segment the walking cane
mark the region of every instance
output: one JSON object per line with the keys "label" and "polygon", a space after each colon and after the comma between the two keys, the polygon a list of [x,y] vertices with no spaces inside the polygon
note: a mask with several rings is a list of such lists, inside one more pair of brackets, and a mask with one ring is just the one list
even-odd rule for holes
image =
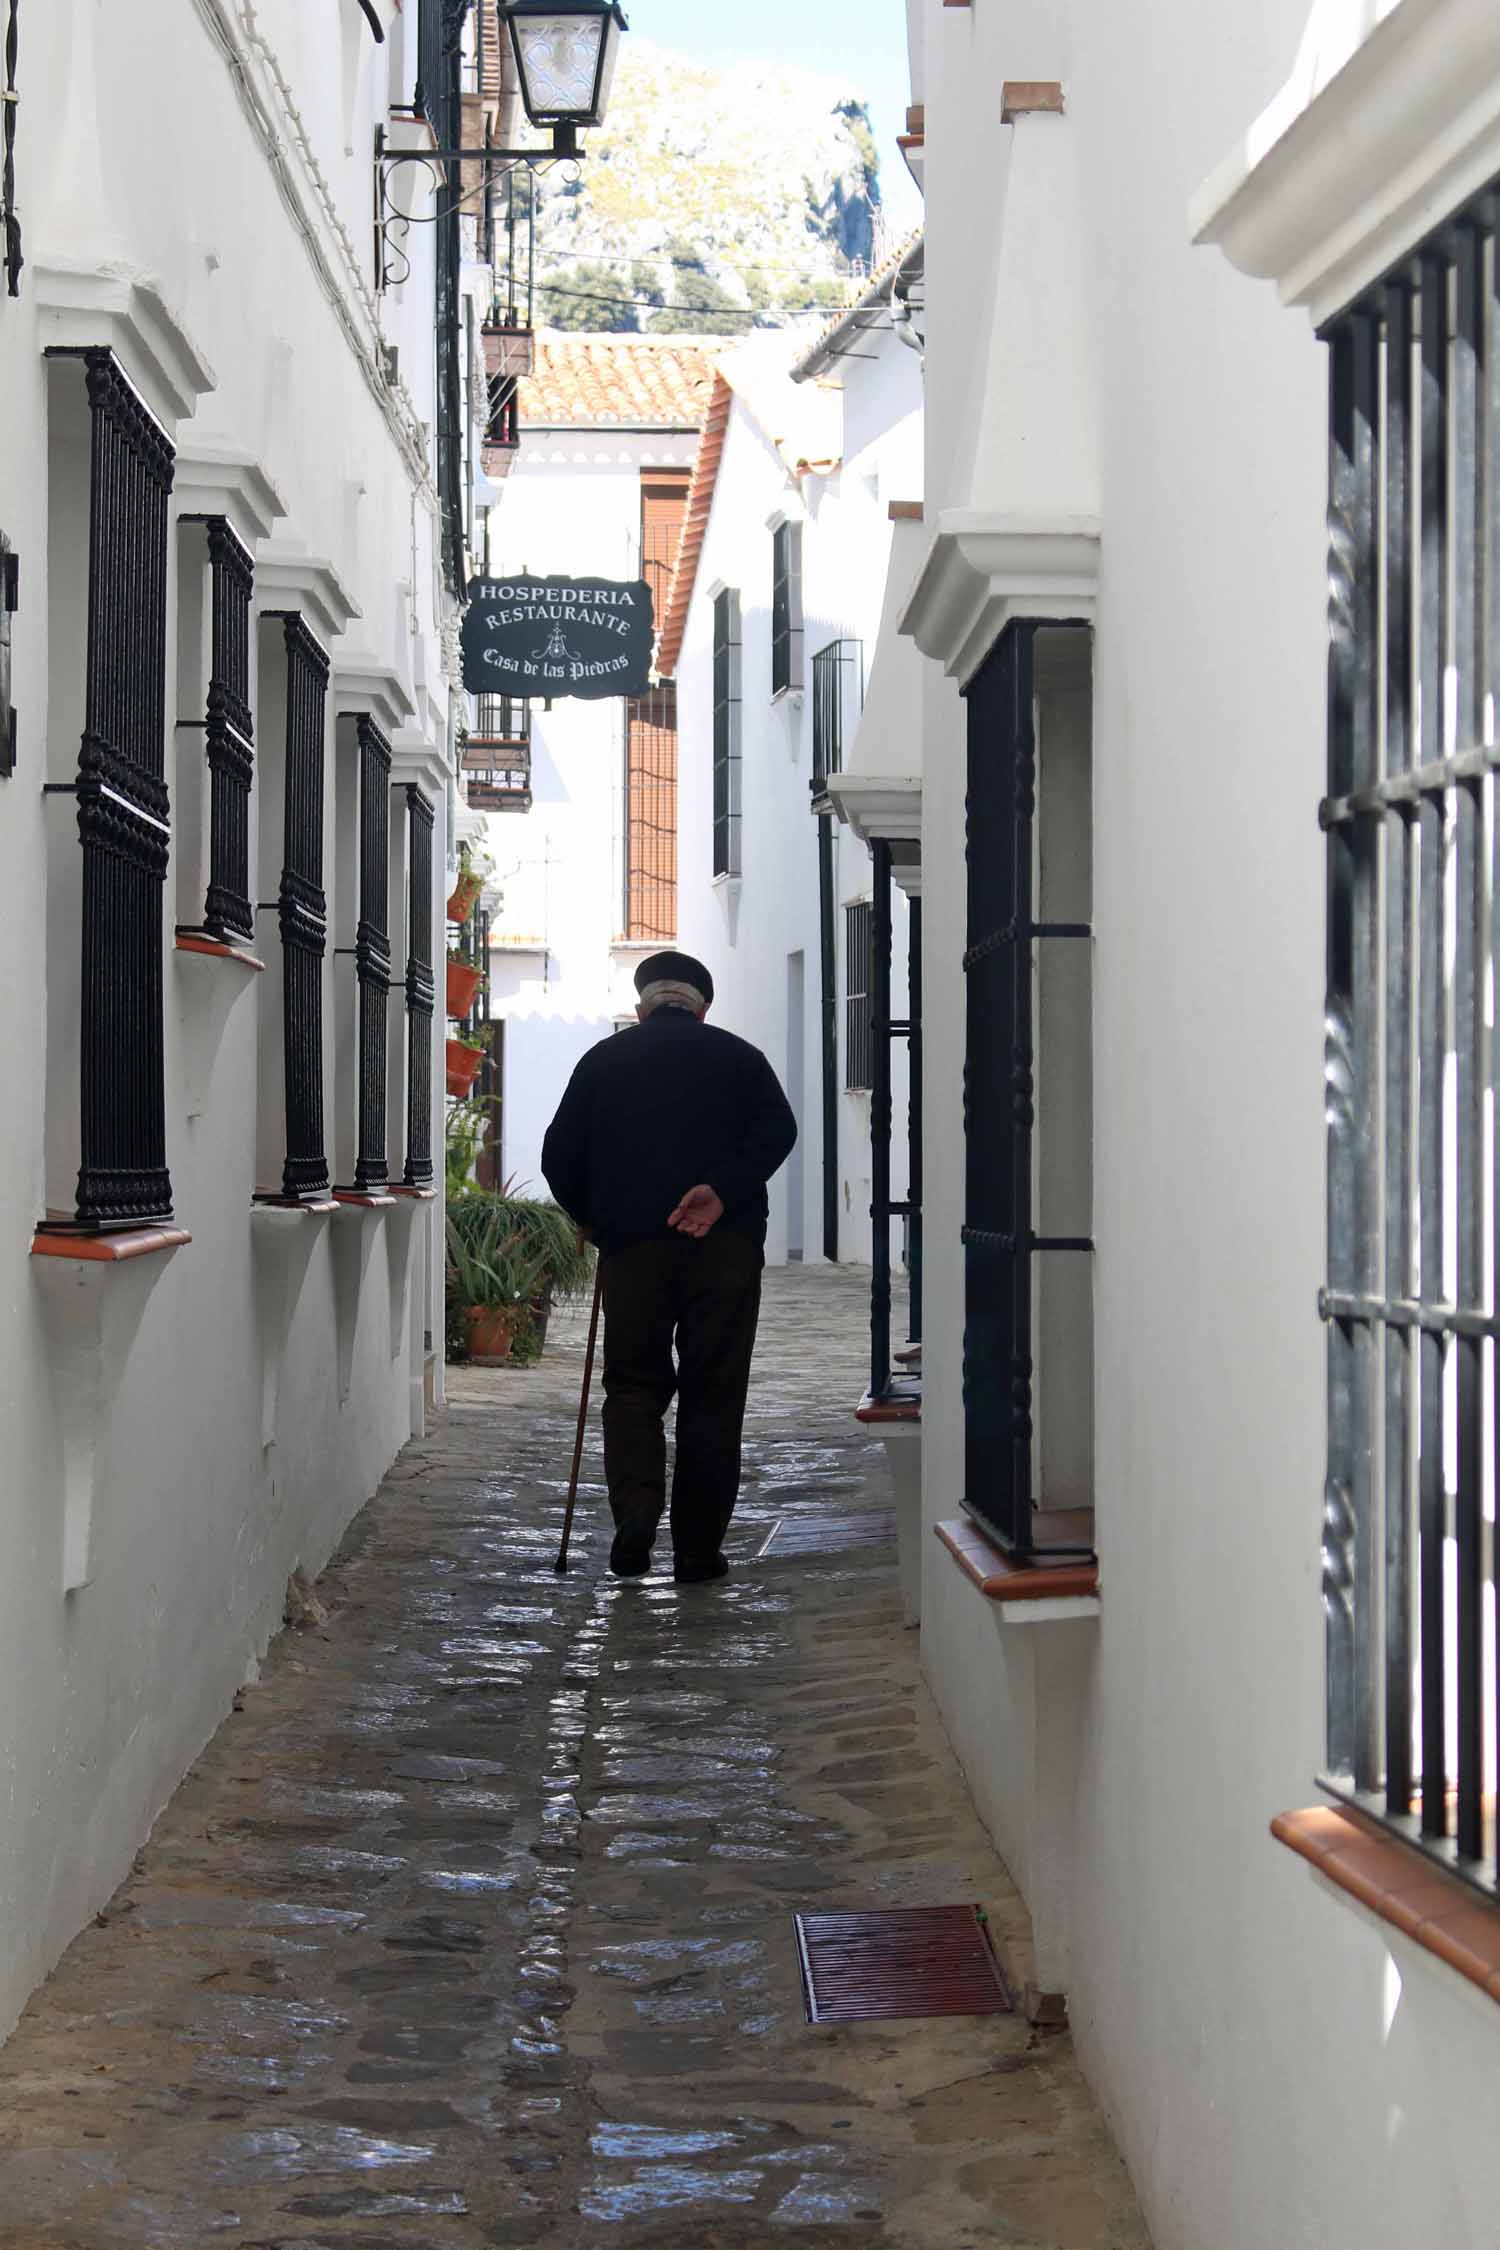
{"label": "walking cane", "polygon": [[567,1574],[568,1554],[576,1501],[595,1354],[602,1290],[602,1263],[596,1262],[596,1275],[575,1442],[561,1543],[554,1567],[555,1574]]}

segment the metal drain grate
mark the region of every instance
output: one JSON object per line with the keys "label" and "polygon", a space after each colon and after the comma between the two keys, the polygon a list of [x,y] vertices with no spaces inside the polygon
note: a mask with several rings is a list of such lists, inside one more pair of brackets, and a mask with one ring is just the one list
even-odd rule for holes
{"label": "metal drain grate", "polygon": [[896,1516],[893,1510],[869,1509],[852,1516],[836,1517],[818,1515],[779,1519],[758,1551],[758,1558],[774,1552],[777,1556],[836,1554],[864,1547],[893,1543],[896,1537]]}
{"label": "metal drain grate", "polygon": [[968,1906],[794,1915],[808,2022],[976,2015],[1011,2011],[1014,2005],[992,1950],[980,1908]]}

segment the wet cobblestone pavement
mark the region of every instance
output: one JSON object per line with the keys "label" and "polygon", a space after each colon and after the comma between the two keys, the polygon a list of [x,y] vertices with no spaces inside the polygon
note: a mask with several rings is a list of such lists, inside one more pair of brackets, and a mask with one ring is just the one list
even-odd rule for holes
{"label": "wet cobblestone pavement", "polygon": [[732,1577],[707,1588],[610,1582],[597,1443],[590,1446],[572,1574],[552,1574],[581,1362],[581,1322],[562,1322],[539,1370],[458,1373],[447,1417],[402,1457],[319,1587],[328,1623],[283,1635],[163,1817],[132,1878],[38,1994],[0,2060],[0,2245],[9,2250],[232,2243],[250,2249],[475,2250],[482,2245],[748,2250],[748,2245],[1147,2250],[1128,2182],[1062,2037],[1037,2038],[1018,2016],[808,2027],[790,1925],[793,1909],[983,1901],[998,1929],[1020,1926],[1015,1896],[977,1824],[900,1622],[892,1549],[756,1558],[776,1520],[890,1505],[883,1456],[848,1413],[861,1387],[864,1276],[795,1269],[769,1273]]}

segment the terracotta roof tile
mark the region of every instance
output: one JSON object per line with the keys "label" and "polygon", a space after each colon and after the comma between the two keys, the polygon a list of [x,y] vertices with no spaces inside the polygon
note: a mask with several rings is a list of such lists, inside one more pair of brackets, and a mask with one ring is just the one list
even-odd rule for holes
{"label": "terracotta roof tile", "polygon": [[664,678],[674,675],[680,654],[716,486],[734,395],[729,379],[721,372],[713,375],[711,402],[706,413],[688,493],[675,562],[658,639],[657,669]]}
{"label": "terracotta roof tile", "polygon": [[534,372],[518,386],[521,428],[583,428],[644,426],[688,430],[701,428],[712,394],[715,361],[731,340],[709,337],[665,337],[544,331],[538,334]]}

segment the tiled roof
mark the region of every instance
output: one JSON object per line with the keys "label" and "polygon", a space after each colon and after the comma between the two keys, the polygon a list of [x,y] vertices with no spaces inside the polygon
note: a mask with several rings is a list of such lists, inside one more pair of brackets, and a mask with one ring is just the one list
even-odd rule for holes
{"label": "tiled roof", "polygon": [[664,678],[674,675],[680,653],[714,496],[734,396],[731,384],[722,372],[713,375],[711,403],[705,417],[691,479],[665,611],[658,635],[657,669]]}
{"label": "tiled roof", "polygon": [[727,348],[729,339],[568,333],[543,330],[538,334],[534,372],[518,386],[522,433],[528,428],[579,428],[624,427],[687,430],[700,429],[711,399],[715,359]]}
{"label": "tiled roof", "polygon": [[814,343],[791,371],[794,382],[826,373],[831,361],[840,355],[840,349],[868,327],[884,325],[891,286],[898,272],[924,240],[924,230],[919,227],[902,240],[872,275],[858,295],[824,327]]}

